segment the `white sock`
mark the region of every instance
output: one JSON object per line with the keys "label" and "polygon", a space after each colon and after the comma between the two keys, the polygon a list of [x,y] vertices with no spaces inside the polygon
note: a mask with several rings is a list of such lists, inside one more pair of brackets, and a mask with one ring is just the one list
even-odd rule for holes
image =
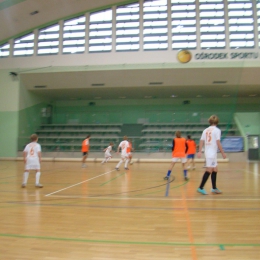
{"label": "white sock", "polygon": [[117,165],[116,168],[120,168],[119,167],[123,162],[125,160],[121,159]]}
{"label": "white sock", "polygon": [[29,172],[24,172],[23,179],[23,184],[27,184],[27,181],[29,176]]}
{"label": "white sock", "polygon": [[37,172],[36,175],[36,185],[39,184],[40,178],[41,173],[39,172]]}
{"label": "white sock", "polygon": [[125,168],[127,168],[129,160],[128,158],[125,163]]}

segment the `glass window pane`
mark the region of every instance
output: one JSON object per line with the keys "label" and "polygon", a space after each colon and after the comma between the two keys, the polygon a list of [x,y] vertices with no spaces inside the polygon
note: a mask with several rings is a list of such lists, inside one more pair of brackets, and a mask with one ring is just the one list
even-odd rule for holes
{"label": "glass window pane", "polygon": [[139,50],[139,46],[140,36],[139,38],[140,28],[139,30],[140,24],[139,20],[140,16],[140,10],[139,3],[134,3],[130,4],[121,6],[118,6],[116,10],[116,51],[128,51]]}
{"label": "glass window pane", "polygon": [[16,56],[32,56],[34,52],[34,33],[30,33],[30,34],[25,35],[15,39],[14,40],[13,55]]}
{"label": "glass window pane", "polygon": [[196,49],[197,45],[196,28],[196,0],[183,0],[185,1],[177,0],[171,0],[171,7],[172,29],[172,49]]}
{"label": "glass window pane", "polygon": [[4,57],[8,57],[10,54],[10,44],[8,43],[6,43],[0,46],[0,58]]}
{"label": "glass window pane", "polygon": [[143,45],[144,50],[163,50],[168,49],[168,21],[167,4],[167,0],[145,0],[143,3],[143,35],[144,47]]}
{"label": "glass window pane", "polygon": [[254,48],[254,42],[255,38],[254,34],[254,30],[253,7],[253,0],[242,0],[238,1],[234,0],[228,0],[228,16],[229,30],[229,34],[230,48]]}
{"label": "glass window pane", "polygon": [[38,39],[38,49],[37,54],[40,55],[48,55],[57,54],[59,51],[59,34],[60,28],[59,24],[55,24],[39,30]]}
{"label": "glass window pane", "polygon": [[202,49],[214,49],[225,48],[226,45],[225,40],[225,28],[224,5],[224,0],[218,1],[209,1],[199,0],[199,5],[200,27],[200,44]]}
{"label": "glass window pane", "polygon": [[63,30],[63,43],[62,51],[65,55],[66,54],[84,53],[85,49],[86,22],[86,18],[85,16],[82,16],[67,20],[64,21]]}
{"label": "glass window pane", "polygon": [[112,50],[112,9],[108,9],[93,13],[90,14],[89,31],[89,52],[107,52]]}

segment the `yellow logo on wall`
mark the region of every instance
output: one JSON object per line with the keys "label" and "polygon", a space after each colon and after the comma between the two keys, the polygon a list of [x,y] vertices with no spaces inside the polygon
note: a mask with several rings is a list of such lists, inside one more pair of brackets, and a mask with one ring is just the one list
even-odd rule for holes
{"label": "yellow logo on wall", "polygon": [[187,50],[180,50],[177,55],[177,58],[179,62],[183,63],[187,63],[191,60],[192,56],[191,52]]}

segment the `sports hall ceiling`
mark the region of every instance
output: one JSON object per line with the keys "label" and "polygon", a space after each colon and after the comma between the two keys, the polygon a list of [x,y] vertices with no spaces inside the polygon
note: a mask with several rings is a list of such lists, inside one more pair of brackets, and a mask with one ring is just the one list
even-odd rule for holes
{"label": "sports hall ceiling", "polygon": [[[214,69],[205,67],[204,69],[192,68],[180,69],[176,68],[152,69],[138,69],[83,71],[59,72],[52,73],[48,71],[40,73],[27,73],[19,75],[20,80],[29,89],[37,93],[56,100],[63,99],[100,99],[137,98],[169,98],[173,95],[183,99],[201,97],[209,98],[214,97],[228,97],[251,98],[255,100],[260,98],[260,69],[256,66],[253,68],[222,68]],[[55,21],[58,21],[78,13],[101,9],[107,6],[115,5],[125,1],[113,0],[100,0],[96,1],[92,0],[0,0],[0,42],[22,34],[30,30]],[[39,88],[35,89],[35,86],[47,86],[46,90]],[[92,86],[92,84],[101,84],[105,84],[102,86]],[[225,83],[217,83],[213,81],[224,81]],[[37,10],[37,14],[31,15]],[[73,89],[70,88],[73,83]]]}

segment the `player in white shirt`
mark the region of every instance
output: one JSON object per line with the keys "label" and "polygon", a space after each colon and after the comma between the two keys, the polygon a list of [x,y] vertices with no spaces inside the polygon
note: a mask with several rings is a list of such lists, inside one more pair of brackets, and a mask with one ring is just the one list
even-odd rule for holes
{"label": "player in white shirt", "polygon": [[125,166],[124,167],[127,171],[128,169],[128,164],[129,160],[128,156],[127,149],[129,145],[128,141],[126,140],[128,139],[127,136],[124,136],[124,140],[120,142],[119,146],[118,147],[117,152],[118,154],[121,148],[121,159],[118,164],[117,164],[115,169],[118,170],[119,170],[119,166],[124,162],[125,162]]}
{"label": "player in white shirt", "polygon": [[32,170],[36,170],[36,178],[35,187],[41,188],[44,186],[38,181],[40,181],[40,177],[41,173],[40,173],[41,153],[41,145],[37,143],[38,139],[38,137],[36,134],[32,134],[30,138],[31,139],[31,143],[27,144],[23,152],[24,161],[25,165],[25,171],[23,177],[23,179],[22,188],[26,188],[27,182],[29,175],[29,171]]}
{"label": "player in white shirt", "polygon": [[111,142],[109,146],[103,150],[105,153],[104,157],[105,155],[105,157],[103,161],[100,163],[103,164],[109,161],[112,157],[111,153],[112,151],[113,143]]}
{"label": "player in white shirt", "polygon": [[217,194],[223,193],[216,187],[217,171],[218,171],[217,166],[217,154],[218,148],[221,153],[223,158],[225,159],[226,157],[221,144],[220,142],[221,136],[221,130],[217,127],[219,120],[217,116],[216,115],[212,115],[208,120],[210,127],[206,128],[203,132],[201,138],[199,148],[198,157],[200,159],[203,146],[204,146],[205,157],[206,161],[205,165],[206,167],[206,171],[203,176],[200,186],[197,190],[200,194],[207,195],[207,193],[204,189],[204,185],[205,185],[209,177],[211,174],[212,188],[211,192]]}

